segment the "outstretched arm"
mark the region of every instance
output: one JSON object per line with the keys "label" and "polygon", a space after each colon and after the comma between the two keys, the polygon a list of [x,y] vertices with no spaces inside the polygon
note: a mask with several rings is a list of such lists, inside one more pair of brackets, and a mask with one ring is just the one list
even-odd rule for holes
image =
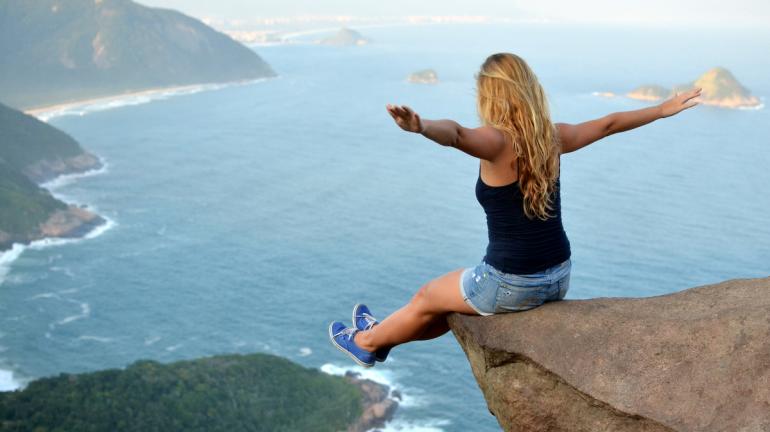
{"label": "outstretched arm", "polygon": [[672,116],[686,109],[697,105],[698,101],[692,100],[701,95],[701,87],[687,92],[681,93],[658,105],[638,110],[611,113],[604,117],[575,125],[563,123],[556,123],[562,145],[562,153],[567,153],[578,150],[609,135],[633,129],[647,124],[661,118]]}
{"label": "outstretched arm", "polygon": [[423,119],[410,108],[404,105],[400,106],[388,104],[386,108],[398,126],[409,132],[419,133],[443,146],[448,146],[456,148],[474,157],[491,161],[495,160],[504,151],[505,141],[502,132],[487,126],[473,129],[464,127],[452,120],[433,120]]}

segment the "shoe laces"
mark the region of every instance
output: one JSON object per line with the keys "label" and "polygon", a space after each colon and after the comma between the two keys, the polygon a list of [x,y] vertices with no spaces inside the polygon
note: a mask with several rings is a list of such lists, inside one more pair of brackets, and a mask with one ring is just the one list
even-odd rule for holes
{"label": "shoe laces", "polygon": [[333,335],[334,339],[335,337],[347,335],[349,340],[353,340],[353,335],[358,331],[356,328],[352,327],[346,327]]}
{"label": "shoe laces", "polygon": [[364,312],[360,315],[357,315],[357,318],[363,318],[366,322],[366,324],[364,330],[370,330],[377,322],[376,318],[369,314]]}

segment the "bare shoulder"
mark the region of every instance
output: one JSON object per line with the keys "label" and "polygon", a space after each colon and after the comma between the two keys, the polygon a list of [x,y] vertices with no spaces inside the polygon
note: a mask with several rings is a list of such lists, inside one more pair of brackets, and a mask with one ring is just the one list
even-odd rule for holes
{"label": "bare shoulder", "polygon": [[491,147],[498,147],[504,145],[506,142],[506,135],[501,130],[494,127],[494,126],[485,125],[477,128],[470,129],[466,129],[466,137],[473,136],[473,139],[484,142]]}
{"label": "bare shoulder", "polygon": [[484,125],[476,129],[480,133],[485,134],[489,140],[494,141],[505,142],[505,134],[499,129],[489,125]]}
{"label": "bare shoulder", "polygon": [[557,138],[561,146],[561,153],[569,153],[580,149],[590,144],[607,136],[608,134],[608,117],[603,117],[598,119],[592,120],[577,124],[561,123],[554,123],[557,134]]}
{"label": "bare shoulder", "polygon": [[454,146],[463,151],[475,157],[491,161],[495,159],[503,152],[506,142],[506,135],[501,131],[491,126],[484,125],[477,128],[459,128],[457,139]]}
{"label": "bare shoulder", "polygon": [[562,153],[566,153],[565,149],[571,147],[570,144],[574,139],[574,125],[566,123],[560,122],[554,124],[556,133],[556,139],[559,144]]}

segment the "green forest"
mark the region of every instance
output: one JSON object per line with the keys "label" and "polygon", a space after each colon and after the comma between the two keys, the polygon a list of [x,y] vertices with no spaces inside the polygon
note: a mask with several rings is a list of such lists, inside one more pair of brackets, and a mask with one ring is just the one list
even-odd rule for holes
{"label": "green forest", "polygon": [[164,364],[147,360],[138,361],[123,369],[113,369],[81,374],[62,374],[33,381],[23,390],[0,392],[0,431],[64,432],[115,431],[169,432],[180,431],[236,432],[243,431],[343,431],[361,415],[361,390],[341,378],[303,367],[283,358],[267,354],[258,353],[246,355],[224,355]]}

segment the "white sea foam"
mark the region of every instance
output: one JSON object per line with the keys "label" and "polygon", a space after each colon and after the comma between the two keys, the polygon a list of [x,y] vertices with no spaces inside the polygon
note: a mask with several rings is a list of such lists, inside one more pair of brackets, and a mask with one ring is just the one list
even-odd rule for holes
{"label": "white sea foam", "polygon": [[90,113],[128,106],[137,105],[181,95],[187,95],[207,91],[215,90],[231,86],[252,84],[266,80],[266,77],[252,80],[222,83],[200,84],[142,91],[130,94],[111,96],[58,105],[51,108],[28,112],[40,120],[46,122],[56,117],[76,115],[83,116]]}
{"label": "white sea foam", "polygon": [[96,238],[117,225],[115,221],[107,217],[102,216],[106,222],[94,228],[82,237],[74,238],[51,238],[49,237],[33,241],[27,246],[22,245],[22,248],[26,249],[27,248],[35,250],[40,250],[51,247],[75,243],[85,240]]}
{"label": "white sea foam", "polygon": [[160,336],[151,336],[146,338],[145,337],[144,344],[145,346],[149,346],[152,345],[162,339],[161,338]]}
{"label": "white sea foam", "polygon": [[179,344],[168,346],[165,349],[166,351],[171,352],[175,351],[184,345],[183,343],[179,343]]}
{"label": "white sea foam", "polygon": [[[91,309],[89,304],[85,302],[78,302],[81,309],[81,313],[79,314],[68,316],[56,322],[55,325],[62,326],[60,325],[65,325],[74,321],[82,319],[87,318],[90,314]],[[49,326],[52,328],[54,326]]]}
{"label": "white sea foam", "polygon": [[383,368],[378,369],[372,368],[365,368],[357,366],[344,367],[329,363],[321,366],[320,370],[325,373],[332,375],[343,376],[349,371],[360,374],[360,378],[368,379],[378,383],[386,385],[390,388],[391,392],[396,391],[400,393],[401,398],[399,405],[407,408],[411,407],[424,406],[425,400],[414,395],[420,391],[406,388],[397,382],[395,374],[391,370]]}
{"label": "white sea foam", "polygon": [[299,356],[304,357],[308,356],[312,354],[312,349],[308,347],[301,347],[299,350]]}
{"label": "white sea foam", "polygon": [[11,249],[4,252],[0,253],[0,285],[2,285],[8,272],[9,272],[11,264],[19,257],[26,247],[22,244],[14,243]]}
{"label": "white sea foam", "polygon": [[48,293],[43,293],[37,294],[29,298],[29,300],[33,300],[50,298],[54,298],[59,299],[61,298],[58,293],[50,292],[46,292]]}
{"label": "white sea foam", "polygon": [[108,343],[113,341],[113,339],[108,337],[104,337],[89,335],[82,335],[77,338],[78,340],[93,341],[105,343]]}
{"label": "white sea foam", "polygon": [[414,422],[397,418],[386,424],[384,428],[377,429],[383,432],[441,432],[444,430],[440,427],[450,425],[452,423],[448,420],[442,419],[430,419]]}
{"label": "white sea foam", "polygon": [[[400,407],[407,408],[425,405],[424,400],[415,396],[416,390],[402,387],[396,380],[395,374],[391,370],[385,369],[365,368],[358,366],[344,367],[330,363],[326,363],[320,367],[321,371],[331,375],[344,376],[346,372],[350,371],[360,374],[361,378],[368,379],[389,386],[392,392],[397,391],[401,394]],[[429,419],[409,421],[399,418],[397,413],[396,418],[386,424],[384,428],[376,429],[385,432],[440,432],[444,430],[440,427],[450,424],[449,420],[441,419]]]}
{"label": "white sea foam", "polygon": [[14,373],[12,371],[0,369],[0,391],[12,391],[18,389],[22,387],[22,383],[14,377]]}
{"label": "white sea foam", "polygon": [[327,363],[320,367],[321,371],[330,375],[343,376],[349,371],[360,374],[361,378],[368,379],[388,386],[392,388],[396,387],[392,371],[385,369],[364,368],[359,366],[344,367],[329,363]]}
{"label": "white sea foam", "polygon": [[61,272],[68,276],[68,277],[72,278],[74,277],[74,273],[68,267],[52,266],[48,269],[54,272]]}
{"label": "white sea foam", "polygon": [[101,167],[88,170],[83,172],[66,174],[60,175],[48,181],[41,184],[40,186],[51,191],[70,184],[77,179],[89,177],[106,173],[108,170],[109,165],[106,160],[100,158]]}

